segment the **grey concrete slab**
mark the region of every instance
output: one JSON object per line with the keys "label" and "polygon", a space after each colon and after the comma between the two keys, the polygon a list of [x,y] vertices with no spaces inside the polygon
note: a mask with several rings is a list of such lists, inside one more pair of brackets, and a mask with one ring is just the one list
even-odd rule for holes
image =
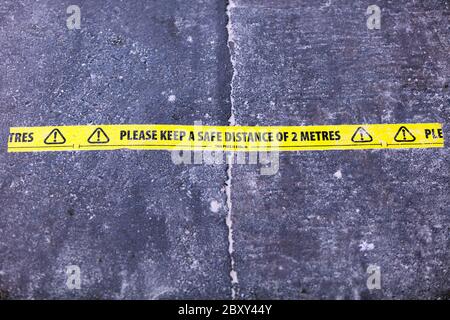
{"label": "grey concrete slab", "polygon": [[[66,29],[66,7],[74,2],[20,0],[0,3],[0,130],[0,298],[285,298],[449,298],[449,148],[432,150],[344,151],[281,153],[278,173],[263,177],[257,165],[203,165],[183,166],[172,164],[169,152],[151,151],[77,152],[13,154],[6,153],[6,137],[10,126],[106,123],[167,123],[190,124],[199,119],[208,124],[227,124],[250,125],[291,125],[402,122],[442,122],[447,133],[450,114],[448,0],[397,2],[274,0],[232,0],[228,9],[231,20],[227,35],[225,1],[206,1],[79,1],[82,19],[80,31]],[[367,30],[365,10],[373,3],[382,8],[381,30]],[[81,267],[81,290],[68,290],[66,268],[70,265]],[[368,265],[376,265],[381,271],[381,290],[369,290],[366,285]],[[234,66],[231,71],[228,40]],[[234,251],[229,255],[229,238]],[[231,189],[225,187],[231,175]]]}
{"label": "grey concrete slab", "polygon": [[[448,146],[442,149],[371,151],[324,151],[280,154],[280,171],[272,176],[263,176],[255,166],[233,165],[232,210],[235,270],[238,278],[237,298],[282,298],[286,299],[329,298],[371,299],[376,298],[448,298],[450,287],[449,275],[450,155]],[[448,134],[450,116],[449,5],[449,1],[276,1],[232,0],[230,8],[234,72],[232,97],[234,101],[235,116],[237,125],[307,125],[361,123],[441,122]],[[382,9],[381,30],[368,30],[366,23],[366,8],[374,3]],[[368,278],[367,269],[372,264],[380,268],[381,289],[369,290],[366,284]]]}
{"label": "grey concrete slab", "polygon": [[[229,91],[230,69],[227,45],[225,3],[221,1],[67,1],[5,1],[0,2],[0,103],[2,111],[0,115],[0,298],[230,298],[229,264],[224,184],[227,178],[225,165],[205,166],[184,166],[172,164],[169,152],[153,151],[76,152],[9,154],[5,151],[9,126],[158,123],[191,124],[197,119],[209,124],[226,124],[230,111]],[[75,3],[81,8],[81,30],[68,30],[66,7]],[[70,265],[78,265],[81,271],[81,290],[68,290],[66,268]]]}

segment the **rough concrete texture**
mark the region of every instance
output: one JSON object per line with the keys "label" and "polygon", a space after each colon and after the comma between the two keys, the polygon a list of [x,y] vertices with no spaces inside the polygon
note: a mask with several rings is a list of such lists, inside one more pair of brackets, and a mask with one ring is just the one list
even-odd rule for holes
{"label": "rough concrete texture", "polygon": [[[372,299],[381,298],[449,298],[450,149],[291,152],[280,155],[280,170],[274,175],[262,176],[257,165],[174,165],[167,151],[106,151],[7,154],[6,139],[10,126],[149,123],[192,124],[195,120],[218,125],[297,125],[358,123],[441,122],[447,135],[450,117],[449,2],[445,0],[416,1],[234,0],[228,4],[222,0],[107,1],[3,0],[0,4],[0,203],[0,298],[139,298],[143,299],[232,298],[281,298],[285,299],[328,298]],[[381,30],[367,30],[365,9],[373,3],[382,8]],[[82,19],[81,30],[66,29],[67,7],[72,4],[80,5]],[[82,277],[81,290],[68,290],[66,266],[79,265]],[[381,290],[369,290],[366,285],[368,265],[381,267]]]}
{"label": "rough concrete texture", "polygon": [[[233,169],[233,202],[234,258],[238,281],[238,298],[281,298],[298,299],[309,298],[348,299],[397,298],[448,298],[450,292],[449,265],[450,155],[448,147],[438,150],[358,151],[342,151],[283,153],[280,159],[280,171],[274,176],[261,176],[255,168],[237,165]],[[450,125],[449,62],[450,40],[449,20],[450,5],[449,1],[277,1],[233,0],[230,9],[234,61],[233,98],[237,125],[295,125],[363,123],[441,122],[446,133]],[[382,8],[381,30],[367,30],[365,11],[372,3]],[[381,273],[381,290],[368,290],[366,269],[371,264],[379,266]]]}

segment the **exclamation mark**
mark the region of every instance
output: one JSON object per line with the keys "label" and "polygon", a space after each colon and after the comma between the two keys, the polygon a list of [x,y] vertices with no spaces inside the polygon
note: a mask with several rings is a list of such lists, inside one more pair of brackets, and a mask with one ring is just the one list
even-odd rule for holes
{"label": "exclamation mark", "polygon": [[407,141],[405,140],[407,140],[406,137],[406,133],[404,127],[402,130],[403,136],[403,140]]}
{"label": "exclamation mark", "polygon": [[364,141],[363,133],[361,131],[360,133],[361,141]]}
{"label": "exclamation mark", "polygon": [[53,135],[54,135],[54,143],[58,142],[57,141],[57,132],[55,131]]}
{"label": "exclamation mark", "polygon": [[97,130],[97,142],[100,142],[100,130]]}

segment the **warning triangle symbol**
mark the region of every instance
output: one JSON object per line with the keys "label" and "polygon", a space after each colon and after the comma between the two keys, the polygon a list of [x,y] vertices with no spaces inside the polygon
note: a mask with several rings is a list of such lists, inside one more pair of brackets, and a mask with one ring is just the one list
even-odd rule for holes
{"label": "warning triangle symbol", "polygon": [[371,135],[362,127],[359,127],[355,132],[353,135],[351,140],[354,142],[358,143],[362,143],[374,141]]}
{"label": "warning triangle symbol", "polygon": [[394,138],[395,141],[400,142],[412,142],[416,140],[415,136],[404,126],[401,126]]}
{"label": "warning triangle symbol", "polygon": [[61,130],[54,128],[45,139],[44,142],[46,144],[64,144],[66,141],[65,137],[64,137],[60,131]]}
{"label": "warning triangle symbol", "polygon": [[102,128],[98,127],[100,128],[95,129],[94,131],[88,139],[88,142],[92,144],[102,144],[107,143],[111,140],[109,138]]}

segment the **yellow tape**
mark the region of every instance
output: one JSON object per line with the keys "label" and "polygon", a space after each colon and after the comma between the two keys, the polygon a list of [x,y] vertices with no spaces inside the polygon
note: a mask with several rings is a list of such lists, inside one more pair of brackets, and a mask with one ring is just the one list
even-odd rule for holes
{"label": "yellow tape", "polygon": [[11,127],[8,139],[8,152],[63,151],[107,150],[124,149],[189,150],[259,151],[276,151],[331,150],[362,149],[428,148],[444,147],[444,138],[441,124],[435,123],[416,123],[412,124],[371,124],[349,125],[256,127],[242,126],[207,126],[175,125],[93,125],[42,127]]}

